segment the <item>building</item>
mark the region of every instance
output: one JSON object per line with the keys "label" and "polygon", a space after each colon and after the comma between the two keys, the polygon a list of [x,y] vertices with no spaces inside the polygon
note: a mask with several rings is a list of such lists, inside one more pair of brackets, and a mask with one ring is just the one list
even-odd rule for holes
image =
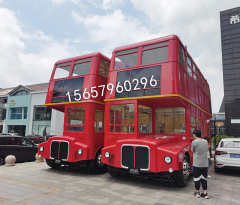
{"label": "building", "polygon": [[[216,135],[226,135],[226,128],[225,115],[225,111],[224,98],[223,100],[218,113],[213,113],[212,116],[213,116],[210,121],[211,125],[211,137],[215,136]],[[222,126],[219,126],[220,125]]]}
{"label": "building", "polygon": [[223,67],[224,91],[225,117],[226,123],[226,134],[229,136],[240,137],[240,7],[235,8],[220,12],[221,30],[222,59]]}
{"label": "building", "polygon": [[0,133],[3,132],[5,125],[6,117],[7,105],[8,97],[8,93],[14,88],[9,88],[5,89],[0,89]]}
{"label": "building", "polygon": [[41,84],[29,85],[26,86],[20,85],[14,88],[0,89],[0,131],[7,133],[17,133],[22,136],[29,134],[39,134],[45,136],[48,134],[52,134],[61,135],[63,132],[63,126],[64,114],[58,111],[45,107],[44,105],[47,93],[48,83]]}

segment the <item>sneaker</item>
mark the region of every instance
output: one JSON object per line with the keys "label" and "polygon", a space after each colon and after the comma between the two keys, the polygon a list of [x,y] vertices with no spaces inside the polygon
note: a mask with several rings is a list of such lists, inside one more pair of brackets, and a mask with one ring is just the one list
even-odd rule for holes
{"label": "sneaker", "polygon": [[207,178],[211,178],[210,174],[209,176],[208,174]]}
{"label": "sneaker", "polygon": [[209,199],[209,197],[207,193],[206,194],[202,193],[201,192],[201,197],[206,198],[204,199]]}
{"label": "sneaker", "polygon": [[195,196],[198,198],[200,198],[200,192],[196,192],[195,190],[194,195]]}

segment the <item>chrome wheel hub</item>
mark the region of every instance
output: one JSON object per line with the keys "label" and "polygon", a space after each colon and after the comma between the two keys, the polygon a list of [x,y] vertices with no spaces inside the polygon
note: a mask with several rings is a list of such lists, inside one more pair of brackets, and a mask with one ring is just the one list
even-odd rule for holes
{"label": "chrome wheel hub", "polygon": [[183,173],[184,179],[187,179],[190,174],[190,165],[186,159],[184,159],[183,166]]}
{"label": "chrome wheel hub", "polygon": [[105,165],[101,162],[101,154],[98,154],[97,159],[97,164],[99,168],[101,168]]}

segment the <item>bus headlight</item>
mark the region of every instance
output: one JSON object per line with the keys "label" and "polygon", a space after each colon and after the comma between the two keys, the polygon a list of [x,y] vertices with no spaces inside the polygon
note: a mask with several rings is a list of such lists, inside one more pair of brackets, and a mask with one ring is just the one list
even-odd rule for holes
{"label": "bus headlight", "polygon": [[105,152],[105,157],[108,158],[110,157],[110,152]]}
{"label": "bus headlight", "polygon": [[44,148],[42,145],[40,148],[41,153],[42,151],[43,153]]}
{"label": "bus headlight", "polygon": [[82,149],[79,149],[78,152],[79,155],[82,155],[83,151]]}
{"label": "bus headlight", "polygon": [[172,160],[170,156],[166,156],[165,159],[164,159],[167,164],[169,164],[173,161]]}

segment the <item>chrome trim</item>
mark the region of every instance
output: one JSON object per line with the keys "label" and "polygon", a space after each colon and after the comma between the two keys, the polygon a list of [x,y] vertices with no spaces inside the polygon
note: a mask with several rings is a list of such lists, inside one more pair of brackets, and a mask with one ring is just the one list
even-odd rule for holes
{"label": "chrome trim", "polygon": [[[140,147],[138,146],[143,147],[144,147],[148,148],[149,156],[148,168],[146,169],[139,169],[143,171],[148,171],[150,168],[150,149],[147,145],[143,145],[129,144],[123,144],[121,147],[121,166],[126,169],[130,168],[129,167],[123,166],[122,163],[122,147],[125,146],[131,146]],[[135,149],[134,151],[134,157],[135,155]],[[135,159],[135,157],[133,158]],[[135,164],[135,160],[134,161]]]}
{"label": "chrome trim", "polygon": [[[67,142],[68,144],[68,152],[67,159],[62,159],[63,161],[67,161],[69,156],[69,142],[64,140],[52,140],[51,143],[52,146],[52,142],[56,141],[57,142]],[[50,158],[53,159],[55,159],[51,157],[51,145],[50,148]],[[60,147],[59,146],[59,148],[60,148]]]}

